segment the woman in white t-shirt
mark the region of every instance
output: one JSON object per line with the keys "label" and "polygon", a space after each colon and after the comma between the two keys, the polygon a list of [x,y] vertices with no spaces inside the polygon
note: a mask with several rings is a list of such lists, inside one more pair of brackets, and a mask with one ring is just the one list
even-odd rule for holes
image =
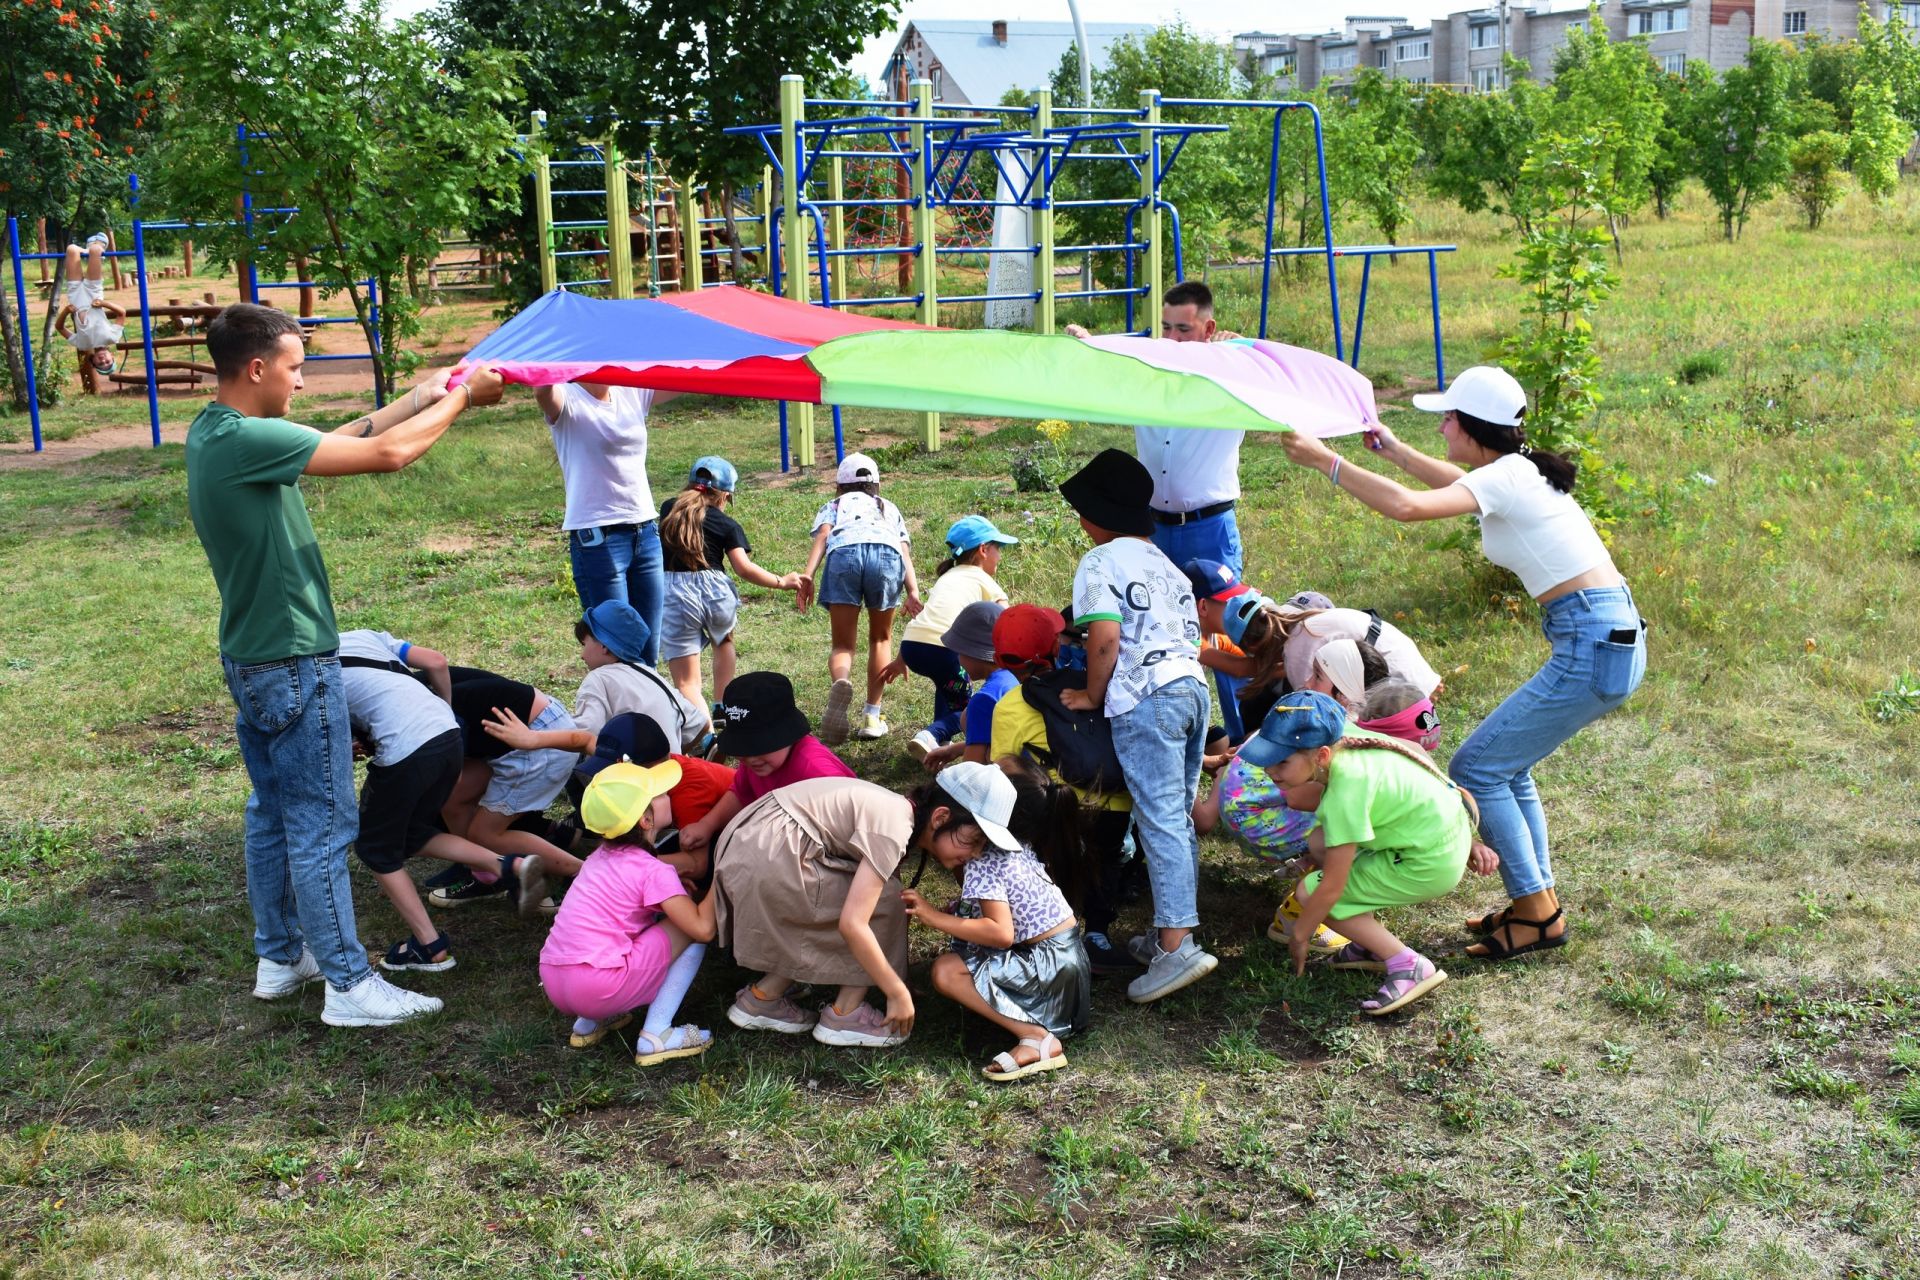
{"label": "woman in white t-shirt", "polygon": [[565,498],[563,529],[567,534],[573,577],[583,612],[610,598],[630,604],[648,625],[643,660],[649,667],[657,662],[665,589],[664,567],[655,506],[647,475],[648,413],[679,393],[582,382],[536,387],[536,398],[547,419],[562,473]]}
{"label": "woman in white t-shirt", "polygon": [[1402,522],[1477,515],[1487,559],[1514,572],[1540,604],[1551,655],[1541,671],[1502,702],[1459,748],[1449,764],[1450,777],[1479,802],[1481,835],[1498,856],[1510,906],[1467,922],[1483,938],[1468,953],[1496,959],[1564,945],[1566,929],[1551,870],[1546,821],[1530,769],[1581,728],[1620,704],[1639,686],[1646,664],[1645,628],[1624,580],[1586,514],[1571,495],[1577,470],[1569,459],[1528,447],[1524,435],[1525,392],[1511,375],[1497,367],[1479,366],[1464,371],[1444,393],[1414,396],[1414,407],[1440,414],[1447,459],[1434,459],[1400,442],[1383,428],[1369,433],[1368,445],[1427,487],[1417,491],[1357,466],[1349,469],[1323,443],[1295,431],[1283,438],[1290,460],[1317,470],[1372,509]]}

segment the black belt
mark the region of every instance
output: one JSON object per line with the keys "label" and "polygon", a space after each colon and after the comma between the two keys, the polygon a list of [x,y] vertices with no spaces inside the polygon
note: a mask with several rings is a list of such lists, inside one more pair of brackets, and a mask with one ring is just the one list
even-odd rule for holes
{"label": "black belt", "polygon": [[1153,508],[1151,513],[1154,521],[1162,525],[1179,526],[1233,511],[1235,500],[1227,500],[1185,512],[1171,512]]}

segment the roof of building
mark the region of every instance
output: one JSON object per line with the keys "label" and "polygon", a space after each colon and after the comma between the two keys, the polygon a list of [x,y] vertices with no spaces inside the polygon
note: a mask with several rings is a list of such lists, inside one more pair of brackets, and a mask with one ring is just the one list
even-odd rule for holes
{"label": "roof of building", "polygon": [[[911,31],[917,31],[940,63],[947,81],[974,104],[996,104],[1007,90],[1044,87],[1075,40],[1072,22],[1007,22],[1007,44],[995,42],[992,21],[916,20],[903,29],[895,53]],[[1141,39],[1156,28],[1154,24],[1086,23],[1090,60],[1096,68],[1104,63],[1112,46],[1123,38]]]}

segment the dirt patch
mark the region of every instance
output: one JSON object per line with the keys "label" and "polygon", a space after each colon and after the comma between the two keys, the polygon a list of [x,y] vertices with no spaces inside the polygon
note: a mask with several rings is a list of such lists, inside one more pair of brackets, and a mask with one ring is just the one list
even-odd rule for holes
{"label": "dirt patch", "polygon": [[421,540],[420,545],[421,549],[435,554],[462,554],[470,552],[477,546],[476,538],[466,535],[439,534],[429,536]]}

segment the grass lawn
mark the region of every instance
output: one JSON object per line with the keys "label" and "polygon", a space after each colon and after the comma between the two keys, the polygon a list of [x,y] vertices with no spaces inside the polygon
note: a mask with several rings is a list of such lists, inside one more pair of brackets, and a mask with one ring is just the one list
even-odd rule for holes
{"label": "grass lawn", "polygon": [[[240,843],[244,782],[215,654],[216,595],[186,514],[181,448],[129,449],[0,476],[0,1276],[1485,1276],[1920,1276],[1920,879],[1914,869],[1920,722],[1920,363],[1920,210],[1912,183],[1891,210],[1854,200],[1811,235],[1775,205],[1729,246],[1701,201],[1629,229],[1624,288],[1601,317],[1607,372],[1601,430],[1620,485],[1610,539],[1653,629],[1646,686],[1540,769],[1574,942],[1548,957],[1498,968],[1461,957],[1457,919],[1501,898],[1488,880],[1394,921],[1455,978],[1407,1014],[1376,1023],[1355,1015],[1367,975],[1291,974],[1263,933],[1277,890],[1248,856],[1212,841],[1202,874],[1204,932],[1223,963],[1210,981],[1147,1009],[1102,984],[1095,1030],[1069,1045],[1072,1069],[1006,1088],[979,1079],[984,1041],[925,982],[937,938],[916,935],[919,1029],[903,1050],[865,1054],[733,1031],[722,1014],[741,973],[711,959],[685,1009],[718,1037],[704,1060],[639,1072],[615,1044],[573,1054],[534,977],[541,931],[486,903],[447,918],[460,966],[406,983],[447,998],[444,1016],[380,1033],[323,1028],[317,990],[276,1006],[255,1002]],[[306,482],[343,626],[379,626],[571,696],[579,678],[557,466],[530,396],[468,418],[421,463],[396,476]],[[1444,754],[1545,656],[1533,604],[1443,527],[1399,527],[1372,516],[1257,438],[1243,452],[1248,576],[1279,595],[1309,587],[1392,616],[1446,675]],[[886,489],[921,535],[923,581],[946,523],[979,510],[1025,538],[1001,573],[1015,599],[1062,601],[1083,541],[1055,495],[1014,492],[1011,457],[1037,438],[1029,424],[949,422],[944,452],[917,454],[906,415],[850,413],[850,441],[881,450]],[[697,454],[724,451],[746,476],[735,508],[769,568],[797,567],[824,481],[780,476],[770,405],[682,399],[657,416],[652,471],[662,498]],[[1516,311],[1497,224],[1433,207],[1409,238],[1460,242],[1442,266],[1450,369],[1476,362]],[[1423,262],[1376,270],[1364,357],[1397,432],[1428,448],[1438,436],[1404,397],[1432,380]],[[816,711],[825,696],[825,620],[748,588],[741,668],[780,667]],[[889,697],[894,739],[847,749],[864,776],[905,787],[915,772],[901,750],[929,696],[922,680]],[[1277,299],[1275,334],[1323,346],[1326,304],[1308,276]],[[401,927],[356,862],[361,936],[383,950]],[[1251,331],[1255,304],[1235,278],[1221,320]],[[1130,437],[1103,426],[1071,434],[1077,457]],[[118,410],[68,401],[62,432]]]}

